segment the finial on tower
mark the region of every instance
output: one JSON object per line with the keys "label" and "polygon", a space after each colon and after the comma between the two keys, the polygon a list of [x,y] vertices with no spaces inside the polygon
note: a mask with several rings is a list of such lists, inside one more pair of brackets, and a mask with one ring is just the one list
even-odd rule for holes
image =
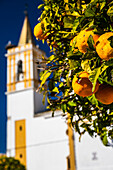
{"label": "finial on tower", "polygon": [[25,7],[24,13],[27,17],[28,13],[28,4],[26,2]]}

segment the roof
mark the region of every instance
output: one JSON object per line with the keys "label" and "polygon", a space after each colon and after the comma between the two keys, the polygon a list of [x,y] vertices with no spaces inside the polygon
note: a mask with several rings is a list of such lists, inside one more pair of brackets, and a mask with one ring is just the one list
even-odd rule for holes
{"label": "roof", "polygon": [[28,15],[26,14],[23,25],[20,36],[18,44],[18,46],[24,45],[28,43],[31,43],[35,45],[35,43],[32,31],[28,17]]}

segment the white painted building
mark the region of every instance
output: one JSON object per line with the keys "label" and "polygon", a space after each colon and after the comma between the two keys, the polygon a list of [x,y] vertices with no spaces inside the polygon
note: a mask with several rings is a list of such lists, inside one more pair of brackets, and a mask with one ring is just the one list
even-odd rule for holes
{"label": "white painted building", "polygon": [[[18,46],[12,46],[10,43],[7,47],[7,55],[6,53],[7,61],[7,93],[6,91],[7,99],[7,156],[12,156],[20,160],[22,164],[26,164],[27,170],[93,170],[113,170],[113,147],[104,147],[99,138],[93,139],[87,135],[83,135],[81,143],[78,138],[79,138],[77,134],[73,133],[72,129],[68,126],[65,119],[61,115],[61,111],[56,111],[55,117],[50,116],[52,115],[51,111],[46,110],[47,101],[45,99],[45,107],[42,103],[43,95],[36,92],[36,88],[40,82],[38,78],[39,74],[39,70],[37,70],[37,65],[36,61],[39,61],[38,66],[42,60],[42,54],[46,59],[45,53],[37,47],[35,45],[33,40],[32,33],[28,19],[27,14],[24,20],[23,27],[21,32],[19,41]],[[67,128],[68,130],[67,135],[66,134]]]}
{"label": "white painted building", "polygon": [[78,134],[74,134],[75,138],[75,146],[76,164],[76,170],[113,170],[113,147],[109,146],[107,146],[107,147],[102,144],[102,142],[99,137],[95,138],[90,137],[88,134],[83,135],[82,139],[81,137],[81,142],[79,142],[79,138]]}
{"label": "white painted building", "polygon": [[14,46],[9,43],[6,48],[8,53],[6,54],[7,60],[7,93],[6,91],[7,97],[7,118],[8,116],[7,125],[7,156],[12,156],[20,160],[22,164],[26,164],[27,170],[43,170],[47,169],[56,170],[61,170],[66,169],[67,165],[67,160],[66,158],[69,154],[69,149],[68,136],[66,135],[67,125],[65,119],[61,115],[61,111],[56,111],[54,119],[51,115],[53,114],[51,112],[46,110],[47,102],[45,98],[45,105],[42,104],[43,94],[36,92],[36,90],[40,82],[39,79],[39,70],[37,70],[37,64],[39,68],[41,62],[43,62],[42,55],[46,58],[45,53],[37,47],[34,43],[32,33],[28,19],[28,17],[26,14],[19,40],[18,46]]}

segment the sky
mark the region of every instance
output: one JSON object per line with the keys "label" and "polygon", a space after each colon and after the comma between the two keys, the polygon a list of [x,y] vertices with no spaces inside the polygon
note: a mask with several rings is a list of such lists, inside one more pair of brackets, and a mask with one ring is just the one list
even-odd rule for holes
{"label": "sky", "polygon": [[[41,0],[0,0],[0,153],[5,153],[6,151],[6,140],[7,130],[6,132],[7,126],[7,100],[5,93],[7,90],[7,73],[7,59],[5,56],[6,52],[5,47],[7,45],[8,41],[11,41],[12,44],[17,45],[18,43],[20,34],[25,16],[24,12],[26,8],[26,3],[28,7],[27,6],[28,15],[32,30],[33,30],[34,26],[39,22],[37,21],[41,13],[41,10],[38,10],[37,8],[39,4],[43,3],[43,1]],[[42,43],[41,41],[36,41],[36,42],[42,50],[45,50],[47,56],[49,56],[49,49],[47,45]]]}

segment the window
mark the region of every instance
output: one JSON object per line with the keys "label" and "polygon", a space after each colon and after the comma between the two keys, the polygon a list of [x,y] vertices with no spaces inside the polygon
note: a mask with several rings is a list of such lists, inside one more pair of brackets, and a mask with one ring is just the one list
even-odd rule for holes
{"label": "window", "polygon": [[22,156],[24,155],[20,154],[20,158],[24,157]]}
{"label": "window", "polygon": [[22,60],[19,60],[17,64],[17,80],[18,82],[20,78],[20,74],[23,73],[23,65]]}
{"label": "window", "polygon": [[20,131],[22,131],[22,126],[19,127]]}

